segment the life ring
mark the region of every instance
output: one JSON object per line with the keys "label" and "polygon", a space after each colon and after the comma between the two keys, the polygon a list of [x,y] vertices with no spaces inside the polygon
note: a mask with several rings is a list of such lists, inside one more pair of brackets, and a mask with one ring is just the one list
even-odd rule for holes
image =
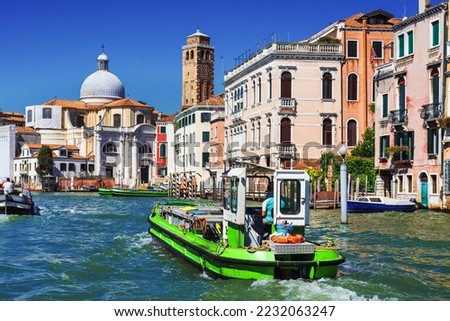
{"label": "life ring", "polygon": [[270,238],[272,242],[277,243],[288,243],[288,236],[286,235],[282,235],[272,234]]}
{"label": "life ring", "polygon": [[301,243],[305,241],[304,236],[300,234],[290,235],[292,234],[287,234],[288,243]]}

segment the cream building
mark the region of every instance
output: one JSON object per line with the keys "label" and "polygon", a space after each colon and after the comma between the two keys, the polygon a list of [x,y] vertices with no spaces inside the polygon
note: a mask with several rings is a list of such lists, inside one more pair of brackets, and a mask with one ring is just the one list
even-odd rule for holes
{"label": "cream building", "polygon": [[[41,144],[73,145],[78,147],[80,156],[95,158],[93,170],[80,175],[96,175],[102,177],[115,177],[116,184],[132,186],[151,183],[156,175],[155,158],[154,160],[155,129],[154,108],[149,106],[142,102],[125,97],[125,90],[124,86],[118,77],[109,71],[109,59],[103,51],[97,58],[97,70],[87,77],[82,84],[79,101],[55,99],[40,105],[26,106],[26,126],[34,128],[41,135]],[[80,173],[73,173],[74,177]]]}
{"label": "cream building", "polygon": [[226,161],[230,167],[237,161],[246,161],[266,166],[275,167],[282,165],[286,167],[293,167],[296,160],[319,159],[322,152],[334,150],[342,142],[341,129],[342,100],[341,95],[341,66],[344,57],[341,44],[275,43],[271,43],[226,73],[224,77],[225,95],[225,145]]}

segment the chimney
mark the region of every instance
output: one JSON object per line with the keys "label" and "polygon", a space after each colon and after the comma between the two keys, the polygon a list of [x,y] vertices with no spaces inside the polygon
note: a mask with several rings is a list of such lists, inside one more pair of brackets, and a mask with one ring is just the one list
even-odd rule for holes
{"label": "chimney", "polygon": [[430,0],[419,0],[419,12],[418,12],[419,14],[425,12],[431,5]]}

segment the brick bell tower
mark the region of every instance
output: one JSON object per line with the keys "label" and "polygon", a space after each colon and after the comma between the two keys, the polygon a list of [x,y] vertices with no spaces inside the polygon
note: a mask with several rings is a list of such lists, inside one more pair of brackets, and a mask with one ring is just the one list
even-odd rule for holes
{"label": "brick bell tower", "polygon": [[197,28],[197,32],[187,37],[186,45],[182,46],[182,111],[196,104],[213,96],[214,90],[214,47],[210,45],[210,37],[202,33]]}

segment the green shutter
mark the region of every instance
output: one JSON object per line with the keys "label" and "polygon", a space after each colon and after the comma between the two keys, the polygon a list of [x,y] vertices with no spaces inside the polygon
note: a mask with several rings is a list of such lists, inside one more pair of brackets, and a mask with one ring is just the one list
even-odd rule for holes
{"label": "green shutter", "polygon": [[410,31],[407,33],[408,43],[408,54],[413,54],[414,50],[414,44],[413,33],[414,32]]}
{"label": "green shutter", "polygon": [[382,99],[383,99],[382,104],[382,117],[387,117],[388,115],[388,96],[387,94],[383,94]]}
{"label": "green shutter", "polygon": [[403,34],[398,36],[398,57],[400,58],[404,56],[404,36]]}
{"label": "green shutter", "polygon": [[437,46],[439,43],[439,21],[436,21],[432,22],[432,46]]}

